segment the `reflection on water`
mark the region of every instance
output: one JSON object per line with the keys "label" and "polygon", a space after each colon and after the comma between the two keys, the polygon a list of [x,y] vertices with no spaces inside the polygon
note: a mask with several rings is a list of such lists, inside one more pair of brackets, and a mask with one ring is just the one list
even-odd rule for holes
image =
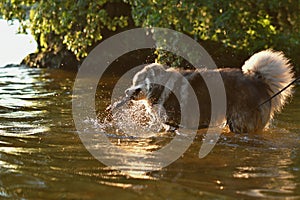
{"label": "reflection on water", "polygon": [[44,88],[44,86],[47,81],[44,77],[40,76],[41,72],[33,69],[10,67],[2,67],[0,73],[0,109],[1,107],[0,114],[1,123],[0,128],[0,135],[16,137],[23,137],[42,132],[48,131],[50,129],[44,124],[40,123],[41,119],[47,112],[47,105],[46,101],[40,101],[40,99],[46,99],[53,95]]}
{"label": "reflection on water", "polygon": [[[107,167],[91,156],[80,141],[73,123],[71,106],[72,100],[72,86],[75,74],[65,71],[57,70],[35,69],[17,66],[0,67],[0,199],[100,199],[177,199],[255,199],[260,198],[267,199],[300,199],[300,151],[299,147],[300,137],[300,88],[296,88],[296,93],[291,103],[285,108],[283,113],[277,115],[270,130],[258,135],[243,135],[223,134],[211,153],[203,159],[198,159],[198,154],[205,130],[199,130],[194,142],[184,155],[172,164],[160,170],[148,173],[137,170],[122,172]],[[115,130],[110,130],[107,135],[112,143],[130,152],[150,152],[161,148],[173,138],[174,134],[155,134],[151,137],[146,138],[132,137],[116,134]],[[105,83],[100,87],[96,96],[99,112],[103,111],[110,102],[109,96],[116,80],[111,77],[105,79]]]}

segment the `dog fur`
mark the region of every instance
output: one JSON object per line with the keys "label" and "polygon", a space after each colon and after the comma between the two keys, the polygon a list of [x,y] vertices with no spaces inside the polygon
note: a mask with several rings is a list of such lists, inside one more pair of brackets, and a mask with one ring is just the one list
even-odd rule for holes
{"label": "dog fur", "polygon": [[[173,77],[180,77],[177,75],[182,75],[192,87],[196,95],[199,105],[200,115],[199,128],[207,127],[210,123],[211,119],[211,101],[207,86],[204,80],[209,79],[215,79],[218,73],[222,77],[226,93],[226,101],[227,109],[225,119],[228,126],[233,133],[248,133],[260,131],[267,127],[275,112],[279,112],[286,103],[288,98],[292,95],[292,86],[262,105],[261,104],[268,99],[281,90],[292,81],[294,75],[288,59],[281,52],[277,52],[270,50],[266,50],[255,54],[247,60],[241,69],[231,68],[223,68],[211,70],[207,69],[185,70],[171,68],[165,69],[162,65],[155,63],[149,65],[145,67],[134,76],[132,86],[126,90],[126,95],[127,99],[137,99],[139,94],[143,93],[152,104],[160,104],[164,106],[168,119],[166,123],[176,127],[180,124],[181,116],[180,106],[190,95],[184,84]],[[179,90],[179,100],[172,91],[172,90]],[[166,84],[164,85],[154,84],[158,81]]]}

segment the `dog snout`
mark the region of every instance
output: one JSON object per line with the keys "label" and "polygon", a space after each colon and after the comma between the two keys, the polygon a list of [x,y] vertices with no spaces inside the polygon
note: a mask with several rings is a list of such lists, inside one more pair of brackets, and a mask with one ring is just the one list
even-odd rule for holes
{"label": "dog snout", "polygon": [[130,87],[132,88],[127,88],[129,89],[125,90],[125,94],[127,98],[128,97],[131,99],[135,99],[137,97],[141,90],[141,88],[137,87]]}

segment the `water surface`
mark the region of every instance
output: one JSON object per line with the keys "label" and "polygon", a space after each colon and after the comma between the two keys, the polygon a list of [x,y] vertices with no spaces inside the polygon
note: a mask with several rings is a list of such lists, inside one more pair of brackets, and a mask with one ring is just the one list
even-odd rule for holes
{"label": "water surface", "polygon": [[[72,115],[72,90],[75,74],[71,72],[59,70],[35,69],[17,66],[0,67],[0,187],[0,199],[7,199],[259,199],[300,199],[300,106],[300,88],[296,88],[295,96],[281,114],[277,114],[270,129],[260,134],[245,135],[223,134],[210,154],[203,159],[199,159],[198,155],[204,132],[200,130],[191,146],[183,156],[170,165],[160,170],[147,173],[123,172],[107,167],[94,158],[86,149],[80,140],[74,126]],[[157,138],[130,139],[111,134],[110,139],[130,151],[147,151],[159,148],[165,143],[160,140],[173,136],[168,134]],[[96,97],[99,110],[103,111],[110,101],[110,95],[115,79],[106,77],[105,83],[100,87]]]}

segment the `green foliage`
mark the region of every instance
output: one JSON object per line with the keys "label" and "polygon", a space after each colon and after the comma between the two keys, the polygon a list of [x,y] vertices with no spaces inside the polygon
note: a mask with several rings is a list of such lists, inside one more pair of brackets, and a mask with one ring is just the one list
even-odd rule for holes
{"label": "green foliage", "polygon": [[[273,48],[284,51],[291,56],[296,58],[299,54],[300,32],[300,0],[268,0],[264,1],[248,0],[213,0],[209,1],[205,0],[171,0],[167,1],[161,0],[129,0],[133,8],[132,14],[137,25],[152,27],[162,27],[174,29],[185,33],[193,37],[198,40],[210,40],[222,43],[226,47],[231,47],[237,50],[244,50],[250,53],[263,49],[269,48]],[[293,55],[296,48],[298,53]]]}
{"label": "green foliage", "polygon": [[[23,32],[28,26],[39,43],[40,51],[58,50],[63,47],[65,47],[73,52],[79,59],[86,56],[90,47],[100,41],[103,36],[103,30],[107,30],[114,31],[120,28],[128,26],[129,18],[133,18],[136,25],[144,27],[161,27],[170,28],[187,34],[197,40],[208,40],[220,43],[225,47],[231,47],[231,49],[247,51],[252,53],[262,49],[269,48],[285,51],[288,55],[297,59],[300,52],[299,48],[300,38],[300,0],[242,0],[238,1],[234,0],[154,0],[78,0],[71,1],[53,0],[42,0],[38,1],[32,0],[0,0],[0,14],[7,19],[18,19],[21,23]],[[117,1],[131,5],[131,16],[126,16],[111,14],[107,11],[106,5],[110,3],[116,3]],[[170,56],[165,56],[158,50],[159,58],[164,59]],[[176,46],[176,38],[171,38]],[[168,62],[174,62],[170,58]]]}
{"label": "green foliage", "polygon": [[[29,0],[14,0],[10,1],[0,0],[1,13],[7,20],[17,19],[23,22],[23,29],[29,26],[39,45],[41,51],[58,51],[64,45],[70,50],[79,58],[87,56],[88,48],[102,39],[102,33],[103,29],[114,31],[119,27],[123,27],[127,26],[127,16],[110,16],[105,8],[106,4],[112,2],[117,2],[112,0],[82,0],[72,1],[50,0],[43,0],[39,1]],[[30,24],[24,22],[29,20]]]}

